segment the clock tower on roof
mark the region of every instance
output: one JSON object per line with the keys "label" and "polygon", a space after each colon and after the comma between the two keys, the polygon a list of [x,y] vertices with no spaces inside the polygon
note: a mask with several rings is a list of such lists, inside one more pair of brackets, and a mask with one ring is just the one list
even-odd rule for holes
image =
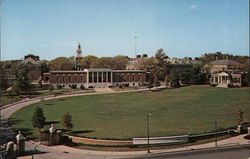
{"label": "clock tower on roof", "polygon": [[79,42],[77,47],[76,54],[77,52],[76,56],[76,59],[82,59],[83,57],[80,43]]}

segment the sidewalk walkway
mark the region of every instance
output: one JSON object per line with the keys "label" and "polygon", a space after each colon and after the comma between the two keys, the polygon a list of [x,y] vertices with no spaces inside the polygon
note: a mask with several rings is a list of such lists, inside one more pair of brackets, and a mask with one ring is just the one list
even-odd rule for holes
{"label": "sidewalk walkway", "polygon": [[97,92],[114,92],[114,90],[110,88],[95,88],[93,89]]}

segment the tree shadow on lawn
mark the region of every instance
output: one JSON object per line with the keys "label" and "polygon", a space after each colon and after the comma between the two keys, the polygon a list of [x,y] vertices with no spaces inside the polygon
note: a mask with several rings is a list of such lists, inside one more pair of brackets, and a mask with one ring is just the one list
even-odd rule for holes
{"label": "tree shadow on lawn", "polygon": [[20,131],[23,136],[28,138],[29,139],[33,137],[30,135],[34,134],[32,133],[32,129],[26,128],[12,128],[12,129],[17,135],[19,132]]}
{"label": "tree shadow on lawn", "polygon": [[75,131],[71,131],[72,134],[79,134],[88,133],[95,132],[95,130],[77,130]]}
{"label": "tree shadow on lawn", "polygon": [[17,124],[21,123],[25,120],[22,120],[14,118],[8,118],[8,123],[10,127]]}
{"label": "tree shadow on lawn", "polygon": [[49,126],[53,124],[55,125],[56,124],[62,123],[59,121],[48,121],[44,124],[46,125],[50,125]]}
{"label": "tree shadow on lawn", "polygon": [[55,105],[52,103],[45,103],[45,105]]}

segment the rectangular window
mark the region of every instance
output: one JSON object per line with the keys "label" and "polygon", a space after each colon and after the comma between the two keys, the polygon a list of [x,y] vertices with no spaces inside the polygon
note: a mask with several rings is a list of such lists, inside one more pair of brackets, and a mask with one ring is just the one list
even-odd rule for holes
{"label": "rectangular window", "polygon": [[59,77],[57,77],[57,82],[59,82]]}
{"label": "rectangular window", "polygon": [[75,76],[75,81],[77,81],[77,76]]}
{"label": "rectangular window", "polygon": [[97,72],[94,72],[94,81],[96,84],[97,80]]}
{"label": "rectangular window", "polygon": [[89,72],[89,83],[92,83],[92,72]]}
{"label": "rectangular window", "polygon": [[108,82],[111,82],[111,72],[108,72]]}
{"label": "rectangular window", "polygon": [[103,82],[106,82],[106,72],[103,72]]}
{"label": "rectangular window", "polygon": [[102,72],[98,72],[98,82],[102,82]]}

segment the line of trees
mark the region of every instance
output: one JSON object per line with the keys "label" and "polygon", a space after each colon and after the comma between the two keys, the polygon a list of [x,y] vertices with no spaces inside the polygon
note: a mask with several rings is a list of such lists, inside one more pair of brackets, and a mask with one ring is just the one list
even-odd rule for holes
{"label": "line of trees", "polygon": [[53,60],[48,62],[48,66],[49,70],[53,71],[54,70],[74,70],[76,66],[75,65],[79,66],[82,68],[110,68],[119,70],[123,70],[126,69],[126,66],[129,60],[128,61],[128,57],[120,55],[119,56],[111,57],[103,57],[99,58],[91,55],[92,56],[86,56],[81,59],[77,59],[76,62],[73,58],[59,57]]}

